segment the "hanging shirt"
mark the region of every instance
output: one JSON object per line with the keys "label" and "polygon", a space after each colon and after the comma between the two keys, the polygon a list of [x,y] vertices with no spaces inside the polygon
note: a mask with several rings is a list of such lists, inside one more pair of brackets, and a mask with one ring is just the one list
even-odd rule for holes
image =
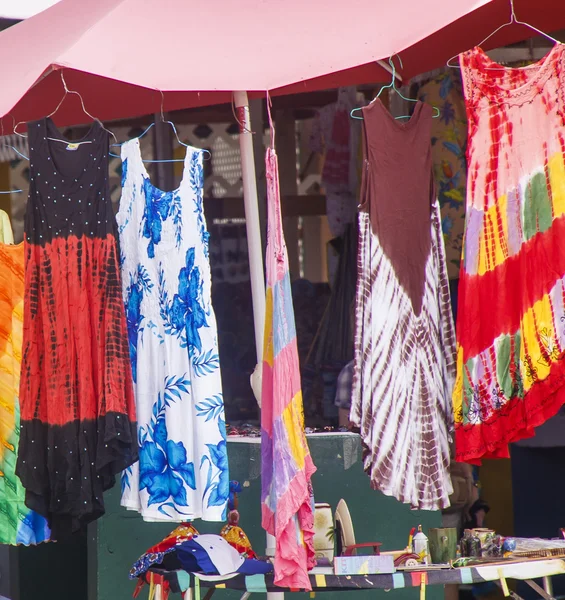
{"label": "hanging shirt", "polygon": [[347,87],[338,89],[338,98],[336,102],[328,105],[319,110],[314,123],[310,139],[310,148],[325,155],[321,179],[326,195],[327,218],[331,234],[337,237],[343,234],[348,224],[354,222],[356,216],[357,172],[360,131],[358,121],[350,118],[350,111],[360,104],[355,87]]}

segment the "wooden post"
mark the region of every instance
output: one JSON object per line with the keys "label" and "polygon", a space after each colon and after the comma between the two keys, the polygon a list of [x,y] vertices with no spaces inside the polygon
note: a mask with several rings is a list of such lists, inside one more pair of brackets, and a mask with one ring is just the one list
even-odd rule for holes
{"label": "wooden post", "polygon": [[261,230],[262,250],[264,254],[266,245],[267,218],[266,205],[266,178],[265,155],[264,132],[263,107],[264,103],[264,99],[254,99],[249,102],[251,121],[254,129],[253,142],[258,202],[259,216]]}
{"label": "wooden post", "polygon": [[[332,238],[326,216],[303,216],[302,237],[304,260],[304,277],[314,283],[327,282],[327,242]],[[308,201],[306,196],[304,201]]]}
{"label": "wooden post", "polygon": [[[279,165],[280,189],[282,195],[296,195],[298,190],[297,184],[295,119],[293,113],[287,110],[278,110],[275,115],[275,125],[276,135],[275,142]],[[294,279],[300,277],[299,233],[298,228],[298,217],[285,217],[283,211],[283,229],[287,247],[291,277]]]}
{"label": "wooden post", "polygon": [[[4,190],[8,190],[10,187],[10,165],[9,161],[4,163],[0,163],[0,189]],[[0,194],[0,209],[4,210],[10,217],[12,217],[11,206],[11,194]],[[25,196],[21,193],[19,194],[15,194],[15,196]]]}
{"label": "wooden post", "polygon": [[[331,237],[324,206],[324,212],[318,215],[304,211],[302,218],[302,235],[303,269],[305,278],[315,283],[327,281],[328,276],[327,253],[327,243]],[[322,157],[318,153],[312,158],[309,141],[313,121],[301,123],[300,150],[300,156],[304,164],[300,167],[302,176],[306,176],[310,173],[320,173],[322,168]],[[314,199],[310,196],[303,196],[303,207],[308,206]],[[306,160],[309,162],[309,168],[304,172]]]}

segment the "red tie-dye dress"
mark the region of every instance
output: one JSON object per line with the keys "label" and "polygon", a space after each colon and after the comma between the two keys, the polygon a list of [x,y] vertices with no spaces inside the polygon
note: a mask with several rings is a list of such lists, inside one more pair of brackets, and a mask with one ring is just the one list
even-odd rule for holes
{"label": "red tie-dye dress", "polygon": [[468,462],[478,462],[483,458],[508,457],[508,444],[533,435],[535,428],[557,413],[565,400],[565,45],[557,44],[541,61],[525,68],[505,68],[495,64],[479,47],[460,55],[465,92],[469,134],[466,226],[459,289],[457,333],[457,378],[454,394],[457,459]]}
{"label": "red tie-dye dress", "polygon": [[108,179],[108,134],[97,121],[79,144],[61,143],[62,136],[49,118],[29,124],[30,186],[25,225],[25,308],[20,389],[21,433],[17,471],[26,490],[26,505],[48,518],[54,540],[60,538],[104,514],[103,492],[114,485],[116,475],[137,460],[137,448],[134,398],[121,285],[115,220],[110,197]]}

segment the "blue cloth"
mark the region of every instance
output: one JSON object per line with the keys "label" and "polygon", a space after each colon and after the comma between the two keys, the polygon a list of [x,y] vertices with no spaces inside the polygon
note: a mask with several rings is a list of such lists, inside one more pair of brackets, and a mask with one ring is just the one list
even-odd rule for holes
{"label": "blue cloth", "polygon": [[[178,560],[185,571],[192,572],[199,572],[208,575],[220,575],[212,557],[201,544],[196,541],[197,537],[191,540],[185,541],[176,548],[176,553]],[[271,563],[254,559],[246,559],[232,571],[245,575],[266,574],[273,571],[273,567]],[[230,551],[238,552],[230,546],[229,546]]]}

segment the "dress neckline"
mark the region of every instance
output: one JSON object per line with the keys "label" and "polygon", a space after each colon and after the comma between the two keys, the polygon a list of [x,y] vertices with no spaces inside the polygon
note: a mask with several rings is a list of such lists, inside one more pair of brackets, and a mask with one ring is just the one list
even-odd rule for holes
{"label": "dress neckline", "polygon": [[363,112],[373,110],[375,106],[378,106],[381,111],[385,114],[392,125],[400,131],[406,131],[413,128],[419,121],[425,105],[422,101],[418,100],[415,104],[414,110],[409,119],[402,122],[394,117],[390,111],[385,106],[381,99],[377,97],[368,105],[362,108]]}
{"label": "dress neckline", "polygon": [[467,68],[473,81],[477,82],[482,89],[488,84],[489,96],[499,97],[506,100],[517,98],[525,100],[533,96],[538,92],[538,88],[555,72],[554,63],[564,56],[565,44],[558,43],[554,45],[540,60],[521,67],[511,67],[503,65],[491,59],[481,47],[477,46],[462,54],[462,66]]}
{"label": "dress neckline", "polygon": [[[134,149],[135,157],[139,164],[142,173],[145,179],[154,191],[155,192],[161,195],[172,194],[178,194],[183,187],[186,179],[187,165],[190,156],[195,153],[203,153],[204,150],[187,145],[185,155],[183,162],[183,173],[178,187],[169,191],[165,191],[154,185],[143,161],[139,139],[140,138],[135,138],[125,143],[123,147],[130,144]],[[122,154],[122,162],[124,158]]]}
{"label": "dress neckline", "polygon": [[[66,143],[69,145],[82,143],[88,141],[93,144],[96,144],[98,130],[100,123],[96,120],[94,121],[86,134],[82,138],[75,140],[70,140],[63,135],[50,117],[47,117],[42,120],[44,137],[46,152],[48,159],[52,164],[53,170],[55,174],[63,179],[70,179],[71,177],[62,173],[58,167],[51,151],[51,143]],[[54,142],[48,139],[50,137],[55,137],[61,140],[61,142]]]}

